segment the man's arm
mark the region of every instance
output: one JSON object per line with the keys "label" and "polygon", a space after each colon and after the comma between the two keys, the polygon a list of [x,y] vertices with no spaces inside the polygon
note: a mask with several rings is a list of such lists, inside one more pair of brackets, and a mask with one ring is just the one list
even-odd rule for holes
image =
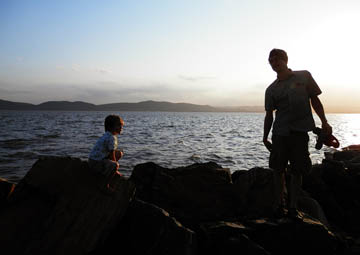
{"label": "man's arm", "polygon": [[320,119],[322,123],[322,129],[323,129],[325,133],[330,134],[332,133],[332,127],[329,125],[325,116],[325,112],[322,104],[318,96],[313,96],[310,98],[311,104],[316,113]]}
{"label": "man's arm", "polygon": [[264,129],[263,138],[263,142],[266,148],[270,151],[271,151],[272,147],[272,145],[270,141],[268,141],[268,136],[270,132],[272,126],[273,120],[273,111],[266,111],[266,113],[264,121]]}

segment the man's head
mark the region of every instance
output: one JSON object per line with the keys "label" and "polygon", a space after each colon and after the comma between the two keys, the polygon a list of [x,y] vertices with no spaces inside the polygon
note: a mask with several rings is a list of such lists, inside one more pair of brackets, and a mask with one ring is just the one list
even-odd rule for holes
{"label": "man's head", "polygon": [[285,60],[286,62],[288,61],[288,57],[286,52],[284,50],[280,49],[277,49],[275,48],[271,50],[269,56],[269,61],[275,57],[279,58],[280,59]]}
{"label": "man's head", "polygon": [[120,133],[121,130],[124,125],[124,121],[123,120],[120,116],[116,115],[110,115],[106,117],[105,120],[104,127],[105,125],[105,131],[113,132],[117,131],[116,132]]}
{"label": "man's head", "polygon": [[275,72],[283,71],[288,69],[287,66],[288,59],[287,54],[284,50],[280,49],[272,49],[270,52],[268,60],[272,68]]}

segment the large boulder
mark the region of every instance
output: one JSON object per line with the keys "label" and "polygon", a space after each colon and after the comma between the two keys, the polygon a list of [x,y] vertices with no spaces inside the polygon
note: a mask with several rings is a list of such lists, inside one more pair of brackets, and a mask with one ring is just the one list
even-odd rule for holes
{"label": "large boulder", "polygon": [[301,218],[296,220],[283,219],[275,221],[264,218],[264,219],[249,220],[243,223],[249,231],[247,231],[247,236],[252,240],[271,254],[322,254],[339,254],[344,248],[344,243],[333,233],[325,226],[320,222],[311,217],[301,212]]}
{"label": "large boulder", "polygon": [[[256,167],[246,171],[236,171],[230,176],[229,171],[214,163],[193,164],[191,166],[173,169],[164,168],[152,162],[135,166],[134,170],[130,178],[136,185],[137,189],[136,196],[140,199],[155,204],[164,209],[186,225],[192,222],[214,221],[246,216],[248,218],[269,217],[273,217],[273,208],[276,198],[274,194],[274,173],[271,169]],[[324,224],[328,224],[326,217],[317,201],[310,197],[306,192],[302,192],[302,195],[299,200],[299,209],[304,211]]]}
{"label": "large boulder", "polygon": [[110,232],[123,217],[135,191],[134,185],[125,178],[118,176],[112,179],[113,192],[105,192],[106,181],[104,177],[94,173],[88,168],[88,163],[75,158],[63,157],[46,157],[37,161],[26,175],[18,184],[9,199],[9,205],[0,212],[0,244],[3,250],[10,250],[15,254],[87,254],[106,239]]}
{"label": "large boulder", "polygon": [[[197,240],[195,232],[185,227],[174,218],[170,216],[168,212],[152,204],[140,200],[134,199],[130,204],[125,216],[110,235],[104,244],[96,249],[92,254],[111,254],[118,249],[119,254],[128,254],[139,255],[148,254],[165,255],[169,254],[178,255],[188,255],[197,254]],[[121,240],[121,247],[119,247],[119,240]]]}
{"label": "large boulder", "polygon": [[9,182],[6,180],[2,178],[0,178],[0,211],[5,207],[6,207],[8,203],[8,199],[9,197],[12,193],[16,185],[13,183]]}
{"label": "large boulder", "polygon": [[320,165],[314,166],[309,175],[304,177],[304,189],[310,193],[312,197],[316,199],[320,203],[330,224],[340,228],[347,232],[360,233],[360,173],[355,166],[350,164],[353,168],[349,167],[349,162],[351,163],[355,156],[357,158],[357,152],[347,151],[343,153],[341,152],[334,154],[335,158],[343,160],[327,159]]}
{"label": "large boulder", "polygon": [[212,255],[225,254],[229,255],[233,254],[254,255],[264,255],[271,254],[265,250],[265,249],[255,242],[250,239],[247,235],[249,233],[250,229],[246,227],[240,222],[233,222],[220,221],[216,222],[209,222],[200,224],[199,232],[199,254],[208,255]]}
{"label": "large boulder", "polygon": [[[273,206],[276,202],[276,197],[274,194],[274,171],[271,169],[256,167],[246,171],[241,170],[239,171],[235,171],[232,175],[233,182],[235,187],[234,190],[243,198],[239,200],[244,202],[244,208],[245,214],[248,218],[271,217],[273,216]],[[319,203],[303,190],[301,190],[299,197],[297,206],[299,210],[305,212],[310,216],[318,220],[327,226],[328,222],[326,217]]]}
{"label": "large boulder", "polygon": [[360,159],[360,150],[344,150],[342,151],[335,151],[332,155],[333,159],[337,161],[343,161],[358,160]]}
{"label": "large boulder", "polygon": [[199,254],[215,255],[220,254],[260,254],[313,254],[339,254],[346,248],[346,244],[320,222],[309,216],[301,212],[299,220],[291,220],[285,218],[278,220],[263,218],[233,222],[222,221],[218,222],[209,222],[201,224],[200,231],[198,231],[199,241]]}
{"label": "large boulder", "polygon": [[194,222],[216,220],[234,217],[241,206],[238,193],[234,191],[234,186],[231,181],[231,175],[228,169],[225,169],[215,163],[194,164],[186,167],[171,169],[164,168],[152,162],[138,165],[134,169],[130,178],[136,185],[137,190],[136,195],[137,198],[154,204],[164,209],[183,223],[184,222]]}
{"label": "large boulder", "polygon": [[276,198],[274,194],[274,180],[273,176],[274,172],[270,169],[256,167],[246,171],[238,171],[234,172],[232,176],[235,189],[234,189],[241,198],[240,201],[244,201],[243,207],[247,216],[253,218],[269,216],[273,215],[273,207]]}

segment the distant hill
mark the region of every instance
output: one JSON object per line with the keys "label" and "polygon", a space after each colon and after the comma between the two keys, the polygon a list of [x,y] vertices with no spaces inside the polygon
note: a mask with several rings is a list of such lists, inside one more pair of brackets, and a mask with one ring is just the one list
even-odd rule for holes
{"label": "distant hill", "polygon": [[58,110],[71,111],[75,110],[80,111],[90,111],[97,110],[97,106],[93,104],[88,103],[79,101],[74,102],[64,101],[47,101],[49,102],[42,103],[38,105],[36,105],[36,109],[39,110]]}
{"label": "distant hill", "polygon": [[36,106],[32,104],[26,103],[14,102],[3,100],[0,99],[0,110],[34,110]]}
{"label": "distant hill", "polygon": [[264,106],[232,106],[230,107],[217,107],[218,110],[226,112],[265,112],[265,110]]}
{"label": "distant hill", "polygon": [[161,111],[182,112],[213,112],[218,110],[214,107],[206,105],[201,105],[182,103],[159,102],[155,101],[144,101],[137,103],[120,103],[108,104],[98,105],[98,110],[117,110],[121,109],[123,111]]}
{"label": "distant hill", "polygon": [[263,107],[254,107],[250,106],[238,107],[215,107],[207,105],[201,105],[185,103],[157,102],[159,101],[146,101],[135,103],[117,103],[96,105],[94,104],[78,101],[74,102],[64,101],[50,101],[42,103],[38,105],[18,102],[13,102],[0,99],[0,110],[44,110],[51,111],[55,110],[60,111],[157,111],[180,112],[242,112],[240,111],[250,112],[263,111]]}

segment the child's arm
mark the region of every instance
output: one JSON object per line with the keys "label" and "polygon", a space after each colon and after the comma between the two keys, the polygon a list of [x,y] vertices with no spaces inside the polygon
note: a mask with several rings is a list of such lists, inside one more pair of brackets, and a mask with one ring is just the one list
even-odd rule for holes
{"label": "child's arm", "polygon": [[110,160],[117,162],[115,161],[117,161],[116,158],[116,150],[112,150],[111,152],[110,150],[110,158],[109,156]]}
{"label": "child's arm", "polygon": [[120,150],[116,150],[115,155],[116,161],[120,160],[123,156],[124,154],[122,149]]}
{"label": "child's arm", "polygon": [[118,171],[119,165],[116,159],[116,150],[112,150],[110,153],[110,160],[114,161],[116,163],[117,167],[116,171],[117,169]]}

